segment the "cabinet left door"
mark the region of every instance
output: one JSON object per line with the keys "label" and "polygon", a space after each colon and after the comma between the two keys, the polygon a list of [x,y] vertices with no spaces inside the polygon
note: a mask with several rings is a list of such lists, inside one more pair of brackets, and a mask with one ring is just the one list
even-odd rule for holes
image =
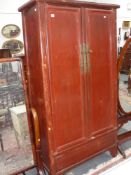
{"label": "cabinet left door", "polygon": [[49,79],[51,96],[52,116],[53,133],[54,139],[55,151],[65,150],[67,148],[72,147],[77,144],[79,144],[85,141],[86,135],[86,120],[84,110],[84,78],[80,69],[81,61],[81,49],[80,51],[82,39],[81,24],[81,12],[80,8],[66,7],[62,7],[51,5],[47,5],[48,40],[49,52],[48,59]]}

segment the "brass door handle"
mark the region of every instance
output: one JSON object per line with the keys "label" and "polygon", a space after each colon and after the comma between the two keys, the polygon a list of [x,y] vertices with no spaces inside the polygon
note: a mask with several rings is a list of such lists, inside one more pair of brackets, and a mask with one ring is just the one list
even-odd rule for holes
{"label": "brass door handle", "polygon": [[31,108],[31,112],[33,117],[34,128],[35,134],[35,140],[36,148],[38,148],[39,150],[40,144],[40,133],[39,122],[37,113],[35,109],[36,108]]}

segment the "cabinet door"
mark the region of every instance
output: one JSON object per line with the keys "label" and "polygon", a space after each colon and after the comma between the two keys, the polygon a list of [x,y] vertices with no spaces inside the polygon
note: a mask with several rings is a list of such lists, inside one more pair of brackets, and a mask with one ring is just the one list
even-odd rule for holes
{"label": "cabinet door", "polygon": [[81,51],[80,53],[81,37],[81,12],[79,8],[62,7],[52,6],[51,5],[47,7],[48,15],[48,27],[49,57],[48,56],[49,62],[49,69],[50,89],[51,95],[52,113],[52,117],[53,131],[55,143],[55,147],[59,149],[63,149],[69,146],[73,146],[74,144],[82,142],[85,138],[85,122],[83,104],[83,79],[82,75],[80,71],[80,59]]}
{"label": "cabinet door", "polygon": [[90,134],[93,136],[110,130],[116,127],[116,100],[117,84],[116,79],[117,81],[116,74],[116,55],[115,24],[115,15],[113,11],[99,10],[90,10],[86,9],[85,13],[86,17],[86,42],[88,50],[87,51],[87,63],[88,69],[87,73],[88,87],[87,91],[89,92],[89,102],[87,108],[90,108],[89,120]]}

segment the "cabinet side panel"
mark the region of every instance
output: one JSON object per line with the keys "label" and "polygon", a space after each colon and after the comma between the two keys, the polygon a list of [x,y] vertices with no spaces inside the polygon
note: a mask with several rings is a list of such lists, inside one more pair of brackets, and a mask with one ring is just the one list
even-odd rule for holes
{"label": "cabinet side panel", "polygon": [[90,131],[91,135],[93,135],[101,133],[111,129],[116,128],[116,114],[117,98],[116,93],[117,95],[117,89],[116,66],[116,50],[113,48],[116,48],[115,31],[115,18],[114,11],[98,10],[88,10],[87,8],[86,13],[86,23],[88,51],[88,56],[90,67],[89,73],[87,75],[89,79],[89,85],[88,87],[91,105],[90,114]]}
{"label": "cabinet side panel", "polygon": [[38,16],[37,12],[38,10],[36,6],[34,6],[28,10],[23,11],[24,31],[25,51],[27,62],[27,66],[28,70],[27,74],[28,84],[29,97],[30,107],[35,109],[37,113],[40,127],[40,143],[41,151],[40,156],[41,154],[44,160],[44,163],[48,168],[49,166],[48,140],[47,136],[46,127],[47,129],[46,122],[45,105],[43,91],[44,87],[43,89],[44,83],[43,85],[42,66],[41,52],[40,48],[39,35],[40,31],[39,30]]}

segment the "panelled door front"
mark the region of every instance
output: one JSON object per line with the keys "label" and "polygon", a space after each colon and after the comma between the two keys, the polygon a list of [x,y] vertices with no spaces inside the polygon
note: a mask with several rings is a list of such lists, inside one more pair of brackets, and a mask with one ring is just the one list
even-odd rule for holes
{"label": "panelled door front", "polygon": [[90,10],[86,9],[85,11],[86,21],[86,35],[87,57],[87,65],[88,67],[87,72],[88,86],[90,106],[90,117],[89,115],[90,121],[89,125],[90,127],[90,135],[93,137],[98,134],[100,134],[110,130],[111,129],[115,126],[116,126],[116,118],[115,120],[116,112],[116,86],[116,56],[113,51],[115,47],[115,33],[114,35],[115,28],[114,30],[115,23],[114,25],[115,20],[114,18],[115,16],[113,11],[99,10]]}
{"label": "panelled door front", "polygon": [[81,50],[80,52],[81,44],[81,12],[80,8],[62,7],[49,5],[47,6],[48,16],[48,35],[49,51],[50,55],[48,56],[49,68],[49,74],[51,94],[52,114],[53,131],[54,135],[55,148],[59,148],[56,150],[62,150],[66,148],[82,142],[85,140],[86,125],[84,111],[84,95],[83,91],[84,85],[83,77],[80,70],[80,66]]}

